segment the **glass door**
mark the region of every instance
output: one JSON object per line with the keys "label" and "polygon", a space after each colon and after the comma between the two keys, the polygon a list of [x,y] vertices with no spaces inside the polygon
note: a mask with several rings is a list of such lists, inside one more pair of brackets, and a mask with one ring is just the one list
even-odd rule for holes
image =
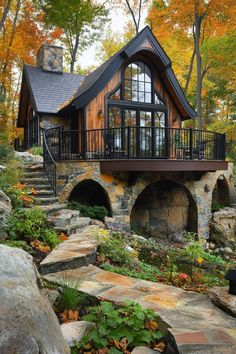
{"label": "glass door", "polygon": [[153,149],[153,153],[154,157],[164,158],[166,156],[165,152],[166,136],[166,131],[165,127],[166,123],[166,116],[165,112],[158,111],[154,111],[153,116],[153,120],[154,120],[153,124],[154,128],[153,135],[153,144],[154,148]]}
{"label": "glass door", "polygon": [[146,157],[148,158],[152,156],[153,144],[153,138],[152,129],[153,131],[152,125],[153,127],[152,120],[152,111],[141,111],[140,109],[139,116],[139,121],[140,119],[139,126],[140,126],[139,131],[139,153],[141,158],[145,158]]}
{"label": "glass door", "polygon": [[[124,138],[126,155],[130,154],[131,157],[136,157],[137,155],[137,127],[136,129],[137,123],[137,111],[132,109],[125,109],[124,112],[124,121],[125,131]],[[129,133],[128,131],[129,128]]]}

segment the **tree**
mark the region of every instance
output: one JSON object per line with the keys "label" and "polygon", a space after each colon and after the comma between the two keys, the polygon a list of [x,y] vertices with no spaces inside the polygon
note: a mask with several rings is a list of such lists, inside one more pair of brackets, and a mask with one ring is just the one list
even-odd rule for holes
{"label": "tree", "polygon": [[113,7],[115,2],[117,7],[122,9],[125,15],[129,15],[131,19],[135,29],[136,34],[138,34],[140,27],[141,20],[144,7],[149,3],[149,0],[118,0],[114,2],[114,0],[111,1]]}
{"label": "tree", "polygon": [[[2,8],[2,13],[0,19],[0,34],[4,27],[5,22],[9,13],[12,1],[13,0],[5,0],[7,1],[1,1],[0,3],[0,8]],[[1,3],[2,2],[2,5]]]}
{"label": "tree", "polygon": [[155,33],[161,32],[168,36],[170,32],[177,36],[181,33],[182,38],[185,37],[185,40],[190,39],[192,43],[191,48],[191,54],[189,58],[190,62],[188,72],[186,76],[185,93],[187,93],[194,66],[194,60],[196,60],[196,105],[198,116],[198,128],[202,129],[202,97],[203,81],[210,68],[210,64],[202,59],[202,47],[208,42],[210,37],[222,36],[231,26],[235,26],[235,22],[233,15],[235,12],[235,4],[228,0],[168,0],[156,0],[153,4],[152,8],[149,13],[149,20]]}
{"label": "tree", "polygon": [[48,0],[50,1],[42,0],[41,5],[45,13],[45,20],[48,25],[50,25],[61,28],[64,32],[64,36],[62,36],[62,41],[66,46],[69,52],[70,62],[70,72],[73,73],[75,69],[75,65],[77,58],[78,51],[82,51],[84,50],[100,37],[105,23],[107,19],[108,12],[105,8],[105,2],[101,5],[97,5],[90,0]]}

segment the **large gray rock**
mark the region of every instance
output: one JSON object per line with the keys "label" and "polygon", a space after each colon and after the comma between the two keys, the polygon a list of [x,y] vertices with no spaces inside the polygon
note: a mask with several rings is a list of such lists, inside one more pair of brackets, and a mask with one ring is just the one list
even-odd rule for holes
{"label": "large gray rock", "polygon": [[20,354],[69,354],[70,350],[62,335],[58,321],[48,300],[40,294],[38,285],[40,278],[31,256],[23,250],[0,245],[0,297],[1,301],[0,320],[0,353],[9,354],[15,353]]}
{"label": "large gray rock", "polygon": [[7,220],[12,210],[11,200],[9,198],[1,189],[0,192],[0,239],[3,238],[5,238],[6,234],[5,236],[4,228],[6,225]]}
{"label": "large gray rock", "polygon": [[210,289],[208,294],[212,302],[218,307],[235,317],[236,317],[236,296],[231,294],[229,294],[228,289],[229,291],[229,287],[214,287]]}
{"label": "large gray rock", "polygon": [[42,156],[34,155],[33,155],[26,151],[22,152],[15,151],[14,153],[16,158],[18,158],[23,161],[29,163],[27,162],[34,163],[43,163],[43,158]]}
{"label": "large gray rock", "polygon": [[213,212],[211,227],[211,239],[215,241],[218,245],[223,246],[227,246],[233,248],[235,251],[236,247],[236,208],[228,207],[226,207],[214,213]]}

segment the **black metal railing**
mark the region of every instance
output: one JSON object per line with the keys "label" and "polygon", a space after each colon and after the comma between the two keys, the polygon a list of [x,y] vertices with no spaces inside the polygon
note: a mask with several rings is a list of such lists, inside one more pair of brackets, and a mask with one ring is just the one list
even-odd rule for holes
{"label": "black metal railing", "polygon": [[[51,135],[51,129],[48,129],[43,131],[43,160],[44,168],[48,177],[49,181],[56,197],[57,194],[57,170],[56,163],[53,157],[53,151],[51,151],[51,143],[48,139]],[[52,130],[54,131],[54,127]],[[49,147],[50,144],[50,149]]]}
{"label": "black metal railing", "polygon": [[67,160],[90,159],[96,160],[107,159],[168,159],[191,160],[225,160],[225,135],[214,132],[194,129],[178,128],[169,128],[130,126],[129,127],[111,128],[98,129],[79,131],[75,130],[71,131],[66,131],[61,127],[56,127],[46,131],[47,146],[54,160]]}

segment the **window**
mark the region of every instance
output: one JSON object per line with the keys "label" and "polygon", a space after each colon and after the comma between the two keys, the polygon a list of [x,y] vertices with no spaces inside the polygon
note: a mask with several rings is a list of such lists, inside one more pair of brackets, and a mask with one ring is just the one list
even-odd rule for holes
{"label": "window", "polygon": [[125,90],[125,100],[128,100],[138,102],[152,103],[152,92],[151,73],[149,68],[144,63],[140,62],[131,63],[126,69],[125,73],[124,92]]}

